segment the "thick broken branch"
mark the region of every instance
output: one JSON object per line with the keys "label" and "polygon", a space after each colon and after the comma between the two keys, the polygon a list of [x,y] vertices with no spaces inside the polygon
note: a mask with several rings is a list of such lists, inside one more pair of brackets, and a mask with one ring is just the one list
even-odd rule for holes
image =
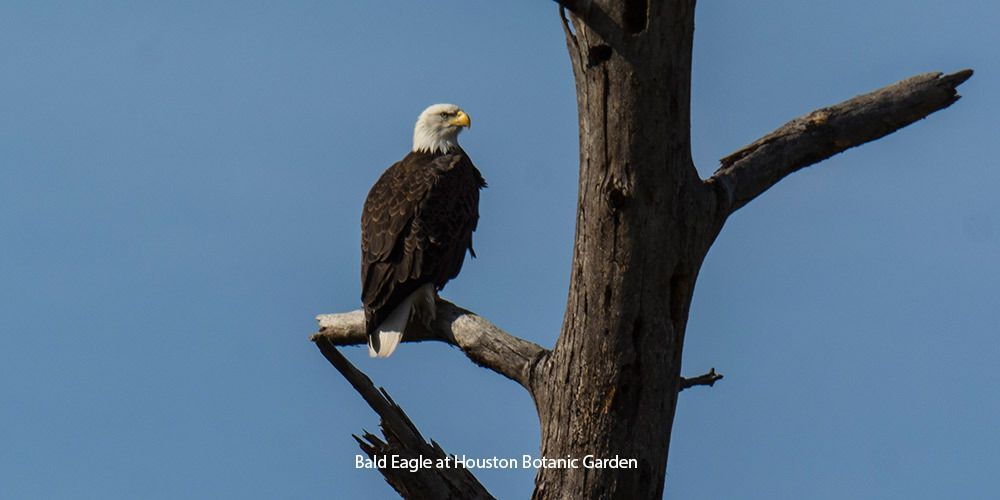
{"label": "thick broken branch", "polygon": [[717,373],[713,367],[709,372],[699,376],[690,378],[681,378],[681,382],[679,386],[678,392],[694,386],[714,386],[715,382],[724,378],[722,374]]}
{"label": "thick broken branch", "polygon": [[[548,351],[541,346],[509,334],[485,319],[448,301],[439,298],[436,304],[437,316],[429,331],[415,324],[403,337],[403,342],[416,342],[428,340],[442,341],[458,347],[475,363],[495,371],[519,383],[530,391],[531,373],[535,365]],[[363,311],[354,311],[347,313],[321,315],[317,317],[321,330],[311,338],[315,341],[323,337],[338,346],[367,344]]]}
{"label": "thick broken branch", "polygon": [[[427,443],[413,423],[398,405],[392,400],[384,389],[377,389],[369,378],[354,366],[324,337],[319,337],[313,339],[324,356],[345,378],[381,418],[380,425],[386,440],[382,440],[367,431],[363,438],[354,436],[363,451],[374,461],[377,457],[388,457],[387,467],[378,467],[387,482],[405,499],[490,499],[494,498],[465,467],[457,467],[436,442]],[[429,460],[430,466],[421,466],[415,472],[408,468],[391,467],[393,454],[412,464],[414,460]],[[437,468],[439,464],[451,465]]]}
{"label": "thick broken branch", "polygon": [[820,109],[791,121],[775,131],[722,159],[720,168],[706,182],[722,191],[725,205],[722,212],[725,216],[740,208],[791,173],[830,157],[845,150],[882,137],[951,105],[958,100],[957,87],[972,75],[972,70],[964,70],[953,74],[929,73],[916,76],[832,106]]}

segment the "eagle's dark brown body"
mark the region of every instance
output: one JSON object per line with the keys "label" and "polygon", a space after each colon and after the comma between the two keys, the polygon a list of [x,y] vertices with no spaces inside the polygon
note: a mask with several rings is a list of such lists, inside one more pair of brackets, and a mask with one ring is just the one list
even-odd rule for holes
{"label": "eagle's dark brown body", "polygon": [[362,251],[361,264],[362,298],[369,337],[400,303],[424,284],[431,283],[435,290],[441,290],[449,280],[458,275],[464,260],[466,249],[472,253],[472,233],[477,227],[479,192],[485,185],[483,178],[462,149],[457,148],[447,153],[412,152],[385,171],[368,194],[362,213]]}

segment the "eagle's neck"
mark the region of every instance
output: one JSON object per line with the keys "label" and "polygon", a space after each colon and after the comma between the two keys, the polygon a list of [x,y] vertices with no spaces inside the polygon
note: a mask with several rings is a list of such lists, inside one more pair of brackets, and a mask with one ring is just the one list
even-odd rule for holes
{"label": "eagle's neck", "polygon": [[412,152],[438,153],[442,154],[459,149],[458,138],[458,131],[450,132],[443,132],[427,126],[418,125],[414,130],[413,147]]}

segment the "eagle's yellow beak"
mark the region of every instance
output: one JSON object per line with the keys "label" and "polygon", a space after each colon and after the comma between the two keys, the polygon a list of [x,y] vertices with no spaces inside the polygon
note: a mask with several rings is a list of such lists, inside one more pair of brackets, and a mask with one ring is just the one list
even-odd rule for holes
{"label": "eagle's yellow beak", "polygon": [[459,110],[457,114],[450,122],[450,124],[462,127],[471,128],[471,121],[469,116],[463,111]]}

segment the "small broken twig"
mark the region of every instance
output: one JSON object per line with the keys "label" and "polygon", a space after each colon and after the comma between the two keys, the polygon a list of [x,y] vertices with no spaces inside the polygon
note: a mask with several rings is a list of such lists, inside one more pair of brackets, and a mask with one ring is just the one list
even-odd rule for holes
{"label": "small broken twig", "polygon": [[695,386],[713,386],[715,382],[725,377],[721,374],[716,372],[714,367],[707,373],[696,377],[688,378],[681,377],[681,383],[678,392],[682,391],[685,389]]}

